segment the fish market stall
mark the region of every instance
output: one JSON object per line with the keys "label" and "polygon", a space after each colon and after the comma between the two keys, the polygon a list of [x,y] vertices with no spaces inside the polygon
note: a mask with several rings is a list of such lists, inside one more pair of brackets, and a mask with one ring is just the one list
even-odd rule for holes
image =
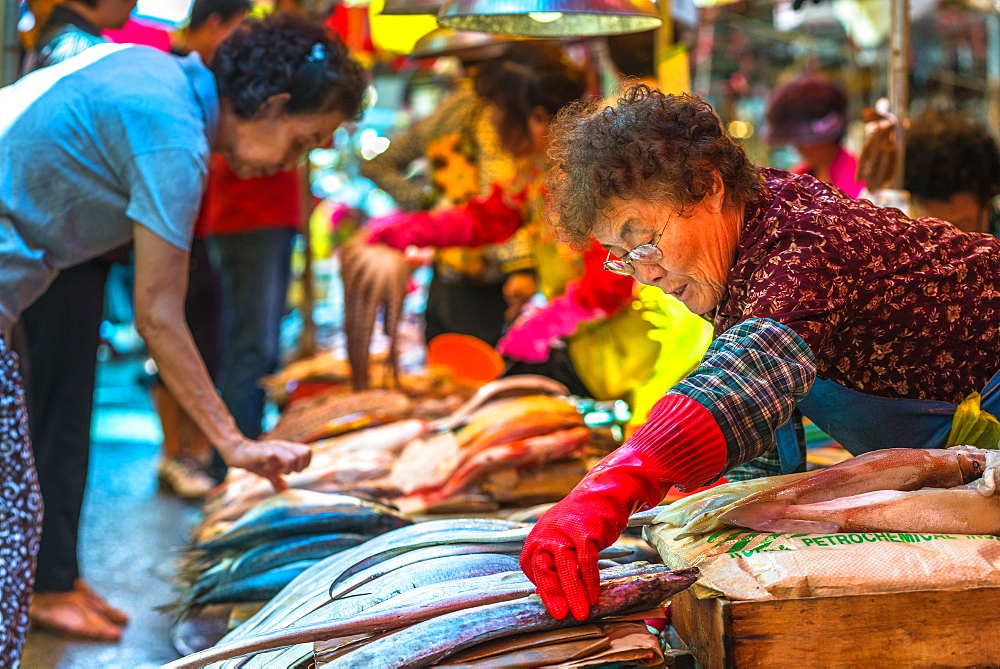
{"label": "fish market stall", "polygon": [[696,585],[674,599],[671,621],[677,634],[703,666],[788,666],[795,663],[846,666],[992,666],[1000,662],[1000,640],[991,623],[1000,592],[1000,499],[996,494],[998,451],[959,446],[944,450],[894,449],[872,452],[820,471],[722,485],[664,508],[645,532],[670,567],[698,566],[703,571]]}
{"label": "fish market stall", "polygon": [[[216,645],[164,666],[174,669],[203,666],[296,667],[305,661],[329,667],[435,667],[447,658],[464,666],[504,666],[518,654],[543,654],[555,663],[567,661],[573,666],[599,666],[625,660],[632,666],[663,666],[663,655],[655,636],[632,621],[663,617],[663,603],[696,581],[698,569],[673,570],[644,562],[617,564],[606,561],[632,552],[614,545],[602,553],[601,601],[586,621],[552,619],[516,562],[531,526],[499,519],[437,519],[401,528],[314,563]],[[548,633],[569,629],[554,636]]]}
{"label": "fish market stall", "polygon": [[[425,645],[422,634],[442,636],[435,654],[412,666],[425,666],[451,655],[461,664],[519,661],[539,653],[556,661],[579,661],[582,667],[627,660],[639,666],[663,666],[660,640],[640,621],[663,616],[662,600],[694,581],[695,569],[678,572],[636,560],[657,556],[640,537],[627,537],[604,553],[610,591],[617,592],[615,569],[630,568],[622,593],[633,593],[633,580],[652,582],[649,597],[638,592],[583,622],[552,620],[537,599],[522,601],[533,589],[516,564],[532,519],[542,507],[563,497],[617,441],[607,426],[628,418],[621,407],[568,396],[566,388],[550,379],[526,375],[507,377],[475,387],[426,373],[375,377],[377,387],[352,392],[345,384],[351,377],[340,359],[325,354],[292,365],[271,380],[272,390],[292,388],[303,379],[324,379],[325,388],[306,397],[287,395],[284,410],[269,436],[312,443],[313,455],[309,468],[285,478],[288,489],[276,494],[267,480],[235,469],[204,503],[205,515],[180,563],[181,594],[173,641],[181,653],[205,651],[225,634],[219,648],[251,642],[275,649],[248,666],[292,666],[306,658],[321,666],[369,666],[368,654],[385,655],[382,646]],[[432,629],[428,632],[399,630],[372,650],[363,645],[345,655],[345,628],[352,640],[365,631],[368,617],[411,610]],[[441,570],[460,588],[478,588],[448,610],[427,607],[448,594],[437,585]],[[483,615],[509,621],[484,636],[477,628]],[[477,585],[476,578],[503,573],[497,584]],[[374,584],[383,582],[387,603],[371,595]],[[468,637],[441,633],[453,628],[470,630]],[[632,619],[609,621],[608,616],[632,613]],[[397,629],[371,627],[370,634]],[[399,600],[410,587],[418,590]]]}

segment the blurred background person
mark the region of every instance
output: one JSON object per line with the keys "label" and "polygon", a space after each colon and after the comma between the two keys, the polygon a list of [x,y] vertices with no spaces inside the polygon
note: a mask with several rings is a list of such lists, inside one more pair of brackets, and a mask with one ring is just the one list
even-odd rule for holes
{"label": "blurred background person", "polygon": [[906,141],[904,187],[910,193],[913,217],[932,217],[948,221],[967,232],[998,232],[990,226],[991,216],[995,217],[994,200],[1000,192],[1000,153],[997,142],[984,127],[962,112],[929,110],[910,120],[905,137]]}
{"label": "blurred background person", "polygon": [[[361,173],[389,194],[403,211],[417,211],[463,204],[473,197],[486,194],[494,183],[509,184],[514,176],[513,157],[503,148],[487,113],[488,103],[476,94],[471,77],[485,61],[502,56],[505,44],[492,42],[477,49],[468,49],[459,54],[464,74],[431,115],[414,122],[404,134],[394,138],[386,151],[361,164]],[[533,295],[536,288],[529,255],[523,245],[513,240],[504,251],[493,246],[441,248],[437,251],[425,309],[425,338],[428,342],[439,334],[458,333],[473,336],[495,346],[501,335],[508,306],[504,296],[504,286],[510,274],[517,274],[509,286],[511,299],[519,299],[521,304]],[[408,176],[413,163],[421,158],[427,161],[427,185]]]}
{"label": "blurred background person", "polygon": [[777,88],[766,103],[764,139],[772,145],[792,145],[803,161],[789,171],[799,174],[809,174],[824,182],[835,186],[851,197],[857,197],[865,184],[855,181],[857,159],[842,146],[847,127],[848,96],[840,84],[816,74],[808,74],[795,79]]}
{"label": "blurred background person", "polygon": [[[266,396],[259,379],[276,371],[280,361],[280,325],[286,310],[294,239],[307,225],[312,206],[308,161],[302,159],[297,165],[269,174],[238,175],[221,155],[212,155],[199,224],[199,234],[204,236],[210,259],[220,278],[222,293],[222,355],[217,384],[223,400],[243,433],[254,439],[262,434]],[[216,479],[224,477],[225,470],[217,467],[211,472]]]}
{"label": "blurred background person", "polygon": [[[551,227],[544,222],[544,181],[547,170],[548,126],[560,109],[585,95],[586,79],[583,70],[570,62],[561,47],[552,44],[524,43],[510,46],[504,57],[484,64],[474,77],[477,94],[490,103],[489,114],[505,147],[516,159],[516,178],[503,188],[496,184],[489,195],[473,198],[466,204],[425,213],[396,215],[372,221],[367,233],[369,242],[379,242],[401,249],[409,245],[424,246],[478,245],[506,240],[517,231],[529,245],[540,292],[546,299],[545,306],[524,308],[498,343],[497,350],[508,360],[507,373],[539,373],[564,382],[572,393],[601,400],[629,399],[653,377],[662,345],[651,336],[651,305],[635,299],[636,284],[631,277],[612,274],[603,270],[608,252],[595,243],[579,251],[557,240]],[[698,350],[673,349],[678,371],[670,380],[671,384],[696,364],[707,343]]]}
{"label": "blurred background person", "polygon": [[107,30],[122,29],[136,5],[136,0],[65,0],[54,6],[40,30],[34,46],[26,55],[22,65],[23,74],[63,61],[83,51],[90,46],[108,41],[101,33]]}

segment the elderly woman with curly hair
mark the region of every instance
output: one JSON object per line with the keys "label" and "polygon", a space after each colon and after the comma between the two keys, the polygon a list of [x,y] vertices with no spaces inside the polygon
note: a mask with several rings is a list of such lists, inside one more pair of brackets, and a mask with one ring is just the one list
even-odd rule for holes
{"label": "elderly woman with curly hair", "polygon": [[[244,178],[293,167],[304,152],[323,143],[344,120],[358,115],[368,81],[340,41],[302,19],[276,17],[238,29],[219,49],[209,71],[195,54],[183,59],[142,46],[98,45],[63,63],[33,73],[0,92],[0,318],[0,335],[6,332],[60,271],[134,239],[136,323],[167,386],[229,464],[253,470],[280,485],[280,475],[306,467],[311,453],[305,445],[279,441],[252,441],[240,433],[209,379],[185,323],[184,310],[189,246],[211,151],[217,151]],[[17,667],[23,642],[39,538],[41,504],[27,430],[27,418],[17,359],[0,340],[0,565],[0,665]]]}
{"label": "elderly woman with curly hair", "polygon": [[633,511],[658,504],[671,483],[692,490],[762,455],[776,455],[785,472],[799,468],[804,453],[791,426],[796,407],[855,454],[890,447],[943,447],[958,403],[971,392],[981,392],[986,410],[1000,410],[997,351],[1000,346],[1000,241],[988,235],[965,232],[934,218],[910,219],[899,211],[855,200],[814,178],[755,166],[725,131],[710,105],[694,95],[669,96],[639,85],[610,105],[576,105],[559,115],[552,130],[551,219],[580,244],[595,237],[607,250],[606,269],[661,289],[713,323],[716,337],[699,366],[665,395],[630,439],[595,467],[574,491],[541,518],[526,541],[520,563],[554,616],[584,618],[599,595],[596,553],[616,539]]}

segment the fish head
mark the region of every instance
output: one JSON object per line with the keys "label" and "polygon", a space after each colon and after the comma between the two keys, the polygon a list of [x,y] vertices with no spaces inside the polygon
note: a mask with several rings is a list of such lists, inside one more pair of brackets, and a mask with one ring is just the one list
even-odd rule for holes
{"label": "fish head", "polygon": [[987,457],[990,453],[986,450],[977,448],[970,446],[956,446],[947,450],[954,454],[962,479],[962,484],[967,484],[982,477],[988,465]]}

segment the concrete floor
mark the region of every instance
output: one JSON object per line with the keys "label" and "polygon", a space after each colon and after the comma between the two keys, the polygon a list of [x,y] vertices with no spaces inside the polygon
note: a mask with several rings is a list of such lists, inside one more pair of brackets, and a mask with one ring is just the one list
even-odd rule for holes
{"label": "concrete floor", "polygon": [[173,562],[200,514],[198,506],[164,495],[157,490],[156,473],[161,435],[158,421],[151,407],[147,390],[138,384],[141,362],[138,357],[99,364],[91,463],[80,538],[81,570],[84,578],[113,604],[132,616],[121,643],[115,644],[70,640],[44,631],[33,631],[28,635],[22,666],[31,669],[70,668],[132,669],[154,667],[177,657],[169,639],[171,617],[155,609],[176,599],[172,584]]}

